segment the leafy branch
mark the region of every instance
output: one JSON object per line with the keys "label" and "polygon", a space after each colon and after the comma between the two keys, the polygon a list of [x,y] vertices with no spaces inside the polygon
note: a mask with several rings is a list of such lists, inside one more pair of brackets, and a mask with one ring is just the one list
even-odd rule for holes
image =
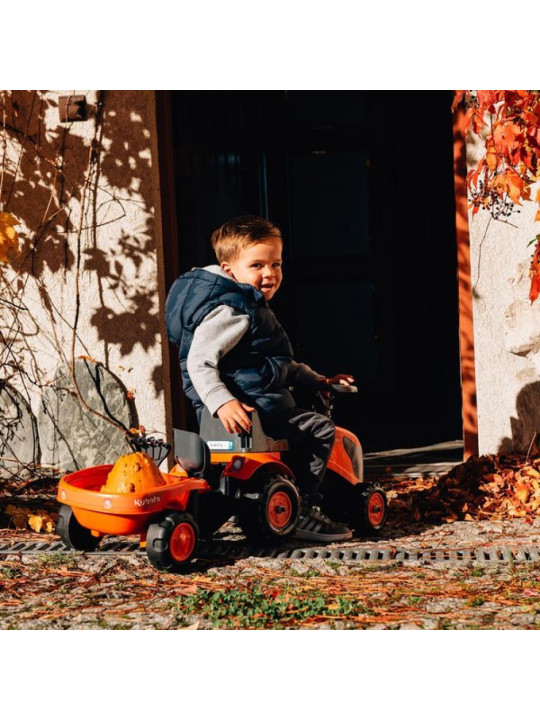
{"label": "leafy branch", "polygon": [[[452,110],[456,110],[462,102],[466,106],[463,122],[463,131],[466,135],[470,130],[480,136],[484,134],[484,152],[477,165],[467,173],[467,186],[473,215],[486,209],[496,221],[510,216],[524,200],[531,200],[531,190],[533,185],[540,180],[540,92],[521,90],[484,90],[472,91],[458,90],[455,94]],[[540,296],[540,233],[530,242],[536,244],[530,268],[531,283],[529,297],[532,303]],[[539,206],[534,221],[540,221],[540,189],[534,199]]]}

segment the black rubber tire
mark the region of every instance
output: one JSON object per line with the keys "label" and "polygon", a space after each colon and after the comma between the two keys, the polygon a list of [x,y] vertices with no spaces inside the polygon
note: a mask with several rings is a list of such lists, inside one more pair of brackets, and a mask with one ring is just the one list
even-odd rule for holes
{"label": "black rubber tire", "polygon": [[[246,497],[242,498],[238,516],[239,525],[249,542],[258,545],[276,545],[282,543],[293,534],[299,522],[301,501],[296,485],[288,477],[273,474],[260,477],[255,484],[255,489],[251,484],[246,490],[249,495],[258,495],[257,499]],[[277,527],[271,520],[269,516],[270,501],[278,493],[285,493],[290,501],[290,519],[283,527]]]}
{"label": "black rubber tire", "polygon": [[[158,522],[150,524],[146,538],[146,549],[149,560],[156,569],[175,573],[186,572],[197,552],[200,534],[199,529],[192,515],[186,512],[170,511],[162,515]],[[175,557],[171,544],[175,530],[180,525],[189,525],[193,534],[193,546],[189,554],[180,561]]]}
{"label": "black rubber tire", "polygon": [[76,518],[72,508],[70,506],[62,504],[60,508],[56,531],[66,546],[72,549],[90,552],[95,550],[103,538],[92,535],[90,530],[82,526]]}
{"label": "black rubber tire", "polygon": [[[374,535],[380,531],[386,523],[388,514],[388,504],[386,496],[381,487],[377,485],[358,484],[352,487],[354,500],[351,506],[351,511],[349,515],[349,524],[355,530],[357,535],[364,536]],[[369,512],[370,503],[374,503],[379,498],[381,503],[374,506],[377,511],[377,520],[373,519],[373,512]]]}

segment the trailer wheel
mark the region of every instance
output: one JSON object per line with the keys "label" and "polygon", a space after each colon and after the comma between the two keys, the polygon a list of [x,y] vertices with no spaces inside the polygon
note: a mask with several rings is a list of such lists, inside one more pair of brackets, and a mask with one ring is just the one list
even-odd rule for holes
{"label": "trailer wheel", "polygon": [[351,508],[352,509],[350,523],[356,531],[358,535],[371,535],[375,534],[383,528],[386,523],[388,511],[388,505],[386,495],[380,486],[374,485],[369,485],[359,484],[353,487],[354,495],[354,502]]}
{"label": "trailer wheel", "polygon": [[170,572],[181,572],[186,570],[197,551],[199,536],[199,530],[192,515],[186,512],[170,511],[163,516],[159,522],[153,523],[148,528],[146,540],[146,548],[148,557],[152,565],[158,569]]}
{"label": "trailer wheel", "polygon": [[241,502],[241,508],[239,514],[239,524],[247,539],[254,544],[279,544],[294,533],[299,520],[300,506],[300,496],[294,483],[284,476],[272,474],[259,478],[254,492],[248,492]]}
{"label": "trailer wheel", "polygon": [[93,536],[90,530],[80,524],[76,518],[72,508],[62,503],[59,513],[56,529],[58,534],[66,546],[72,549],[90,552],[96,549],[100,542],[102,537]]}

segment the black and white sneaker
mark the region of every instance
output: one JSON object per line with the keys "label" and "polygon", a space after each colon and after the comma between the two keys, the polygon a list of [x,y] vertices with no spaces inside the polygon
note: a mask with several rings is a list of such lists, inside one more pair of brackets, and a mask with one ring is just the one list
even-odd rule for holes
{"label": "black and white sneaker", "polygon": [[302,515],[294,535],[295,539],[308,540],[318,542],[331,542],[342,541],[351,539],[353,534],[352,530],[343,524],[333,522],[326,516],[321,511],[319,507],[313,506],[307,515]]}

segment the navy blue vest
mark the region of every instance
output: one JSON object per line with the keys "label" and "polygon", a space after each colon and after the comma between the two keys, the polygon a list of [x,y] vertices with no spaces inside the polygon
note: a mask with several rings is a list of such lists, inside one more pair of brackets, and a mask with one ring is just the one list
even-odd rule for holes
{"label": "navy blue vest", "polygon": [[197,267],[179,277],[173,284],[166,300],[166,326],[170,341],[179,346],[179,358],[184,392],[194,405],[199,420],[203,404],[194,387],[187,371],[187,359],[195,330],[210,311],[223,304],[236,309],[249,317],[249,328],[238,344],[220,360],[218,368],[222,380],[233,396],[239,400],[257,408],[263,422],[277,419],[296,403],[286,388],[286,379],[292,357],[292,350],[288,337],[261,293],[251,285],[243,284]]}

